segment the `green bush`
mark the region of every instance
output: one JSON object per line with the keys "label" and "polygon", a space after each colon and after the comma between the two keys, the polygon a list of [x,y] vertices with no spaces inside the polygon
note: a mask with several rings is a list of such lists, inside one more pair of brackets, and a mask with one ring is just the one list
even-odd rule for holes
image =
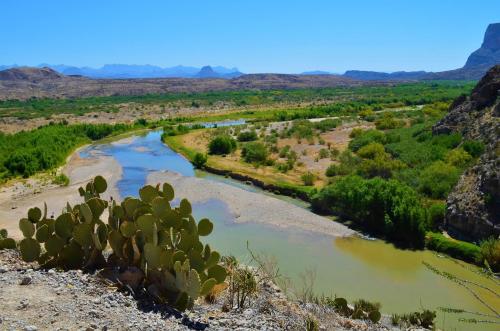
{"label": "green bush", "polygon": [[460,172],[457,168],[442,161],[436,161],[421,172],[419,179],[419,190],[430,197],[437,199],[446,197],[458,180]]}
{"label": "green bush", "polygon": [[457,167],[463,167],[467,165],[472,159],[471,155],[463,149],[459,148],[450,151],[446,154],[445,159],[446,163],[450,164]]}
{"label": "green bush", "polygon": [[306,172],[301,176],[302,182],[303,180],[304,185],[308,186],[312,186],[314,184],[315,176],[314,174],[310,172]]}
{"label": "green bush", "polygon": [[480,247],[479,261],[478,262],[482,263],[485,261],[487,261],[492,270],[496,272],[500,271],[500,239],[496,239],[492,237],[488,239],[481,242]]}
{"label": "green bush", "polygon": [[426,233],[426,247],[432,250],[444,253],[452,257],[460,259],[466,261],[471,262],[475,262],[479,259],[480,255],[480,248],[474,244],[445,237],[443,234],[439,233],[431,232]]}
{"label": "green bush", "polygon": [[384,157],[386,154],[384,147],[382,144],[376,142],[372,142],[360,148],[357,152],[358,155],[363,158],[374,159],[377,157]]}
{"label": "green bush", "polygon": [[347,176],[324,188],[312,198],[312,208],[318,211],[333,211],[352,220],[372,233],[384,235],[389,239],[407,245],[419,247],[423,246],[426,227],[426,221],[425,212],[418,195],[413,189],[400,182],[393,180],[384,180],[380,178],[366,179],[356,176]]}
{"label": "green bush", "polygon": [[251,142],[243,146],[241,154],[245,162],[252,163],[264,163],[266,160],[268,156],[268,152],[266,147],[263,143],[257,142]]}
{"label": "green bush", "polygon": [[196,168],[201,169],[206,164],[207,160],[207,156],[204,154],[200,153],[196,153],[193,159],[193,164]]}
{"label": "green bush", "polygon": [[232,153],[236,148],[236,142],[231,136],[224,134],[215,137],[211,140],[208,147],[209,147],[209,154],[224,155]]}
{"label": "green bush", "polygon": [[463,142],[462,147],[465,151],[475,158],[478,157],[484,152],[485,148],[484,144],[480,141],[476,140],[468,140]]}
{"label": "green bush", "polygon": [[386,113],[383,113],[382,117],[376,120],[375,123],[377,129],[380,130],[384,130],[393,129],[404,126],[404,122],[400,120],[395,119],[393,114],[388,112],[384,112]]}
{"label": "green bush", "polygon": [[[362,131],[356,134],[353,139],[349,143],[349,149],[355,152],[359,150],[360,148],[373,142],[377,142],[383,144],[387,143],[387,136],[383,132],[376,130],[371,129],[371,130]],[[353,131],[352,133],[354,133],[354,129]]]}
{"label": "green bush", "polygon": [[443,224],[446,210],[446,203],[442,202],[434,202],[427,210],[428,228],[431,229],[436,229],[441,225]]}
{"label": "green bush", "polygon": [[406,165],[398,160],[393,160],[386,156],[380,156],[373,159],[364,159],[359,165],[357,171],[358,174],[366,178],[380,177],[383,178],[392,178],[393,172],[404,168]]}
{"label": "green bush", "polygon": [[53,183],[57,185],[66,186],[68,186],[70,181],[68,177],[65,174],[61,173],[54,178]]}
{"label": "green bush", "polygon": [[257,133],[254,131],[245,131],[238,134],[237,139],[240,142],[244,142],[253,141],[257,140]]}
{"label": "green bush", "polygon": [[330,153],[328,149],[324,148],[320,149],[318,156],[320,160],[321,159],[328,158],[330,155]]}

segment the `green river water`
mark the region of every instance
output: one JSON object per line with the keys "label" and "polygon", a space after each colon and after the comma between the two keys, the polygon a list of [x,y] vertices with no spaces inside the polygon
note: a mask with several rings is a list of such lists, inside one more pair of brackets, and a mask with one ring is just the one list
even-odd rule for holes
{"label": "green river water", "polygon": [[[490,313],[464,288],[429,271],[421,262],[427,262],[441,270],[445,270],[460,277],[494,288],[499,293],[499,285],[478,275],[474,266],[439,256],[431,251],[412,251],[396,249],[392,245],[379,240],[367,240],[359,238],[335,238],[292,230],[285,230],[259,224],[235,224],[224,202],[215,198],[192,206],[196,218],[209,217],[215,224],[214,232],[206,240],[223,254],[233,254],[243,262],[250,261],[247,246],[248,241],[252,251],[274,257],[278,263],[281,273],[289,278],[294,287],[301,287],[301,274],[308,270],[315,274],[314,289],[316,293],[341,296],[351,300],[361,298],[381,302],[383,313],[403,313],[419,310],[423,307],[433,309],[444,306],[486,313]],[[232,180],[202,172],[195,171],[188,161],[161,143],[159,130],[136,136],[130,143],[107,143],[92,145],[81,152],[81,157],[92,157],[96,154],[104,154],[114,157],[122,166],[123,176],[118,185],[121,196],[136,195],[139,188],[143,186],[150,171],[165,170],[175,171],[185,176],[196,176],[268,195],[274,194]],[[458,315],[438,313],[437,327],[447,330],[498,330],[498,325],[473,324],[458,322]],[[492,306],[500,311],[500,301],[498,297],[484,290],[477,291]],[[287,197],[274,196],[289,202],[307,209],[307,204]],[[468,319],[474,315],[462,315]]]}

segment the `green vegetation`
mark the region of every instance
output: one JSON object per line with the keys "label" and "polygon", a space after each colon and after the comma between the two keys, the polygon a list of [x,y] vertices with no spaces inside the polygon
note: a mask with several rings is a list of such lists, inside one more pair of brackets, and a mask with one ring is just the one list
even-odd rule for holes
{"label": "green vegetation", "polygon": [[416,312],[405,314],[393,314],[391,317],[391,323],[396,326],[406,329],[412,327],[421,327],[427,329],[431,329],[434,325],[434,320],[436,317],[436,312],[424,309],[422,312]]}
{"label": "green vegetation", "polygon": [[[191,308],[198,297],[207,295],[216,285],[224,282],[227,273],[225,268],[219,264],[220,254],[201,242],[199,236],[207,236],[213,231],[213,223],[205,218],[196,223],[193,217],[190,203],[185,199],[181,200],[179,207],[172,208],[170,204],[174,197],[174,189],[166,183],[161,187],[145,186],[139,190],[140,199],[126,197],[120,205],[114,201],[110,204],[99,196],[107,190],[107,184],[103,177],[98,176],[84,187],[78,189],[85,202],[72,206],[68,205],[56,219],[47,218],[47,206],[43,212],[38,208],[30,208],[27,218],[20,219],[19,226],[25,238],[18,243],[23,260],[28,262],[37,261],[43,267],[48,268],[79,269],[92,270],[112,265],[122,268],[133,267],[140,268],[143,273],[138,280],[154,298],[168,302],[180,310]],[[112,253],[106,260],[102,252],[109,243]],[[109,218],[106,224],[100,219],[105,209],[109,209]]]}
{"label": "green vegetation", "polygon": [[353,304],[353,308],[349,307],[346,299],[338,297],[334,299],[327,297],[322,300],[324,304],[331,307],[335,309],[336,312],[343,316],[349,317],[355,319],[364,319],[369,320],[373,323],[377,323],[381,320],[381,315],[380,311],[381,305],[380,303],[373,303],[363,299],[356,300]]}
{"label": "green vegetation", "polygon": [[473,263],[479,261],[480,257],[480,248],[474,244],[445,237],[445,236],[440,233],[429,232],[426,236],[426,247],[430,249],[435,251],[444,253],[448,255],[465,261]]}
{"label": "green vegetation", "polygon": [[[119,96],[95,97],[72,99],[39,99],[35,98],[23,101],[13,100],[0,101],[0,116],[13,116],[21,118],[49,117],[61,113],[80,115],[90,112],[118,112],[121,104],[132,104],[137,109],[155,105],[163,109],[170,107],[175,109],[183,107],[210,107],[219,101],[234,107],[249,106],[271,106],[282,103],[328,103],[323,106],[314,106],[299,110],[278,110],[271,112],[263,112],[259,115],[270,119],[287,120],[302,118],[321,117],[333,114],[343,114],[360,111],[374,110],[424,104],[441,101],[449,102],[460,95],[471,91],[476,82],[443,81],[437,82],[406,83],[393,86],[374,86],[276,90],[262,90],[218,91],[202,93],[182,93],[152,94],[137,96]],[[251,112],[250,117],[255,117],[255,113]]]}
{"label": "green vegetation", "polygon": [[241,154],[245,162],[261,164],[266,162],[268,156],[268,152],[266,147],[263,143],[259,142],[251,142],[246,144],[242,147]]}
{"label": "green vegetation", "polygon": [[69,154],[77,147],[108,136],[125,132],[141,126],[131,126],[122,124],[110,125],[105,124],[91,125],[83,124],[77,125],[51,124],[31,131],[12,134],[4,134],[0,133],[0,181],[4,180],[17,176],[28,177],[38,172],[50,170],[62,165]]}
{"label": "green vegetation", "polygon": [[14,239],[8,237],[8,231],[5,229],[0,229],[0,250],[7,249],[15,249],[16,247],[16,243]]}
{"label": "green vegetation", "polygon": [[308,171],[309,172],[304,173],[301,177],[302,181],[303,181],[304,185],[308,186],[312,186],[314,184],[315,176],[314,174]]}
{"label": "green vegetation", "polygon": [[378,177],[371,179],[364,179],[358,176],[348,176],[339,179],[332,184],[327,186],[314,196],[312,202],[313,208],[318,211],[335,212],[347,218],[351,219],[359,225],[372,233],[384,236],[403,245],[408,245],[414,247],[423,247],[426,227],[426,215],[420,197],[413,189],[396,180],[385,180]]}
{"label": "green vegetation", "polygon": [[462,146],[465,151],[475,158],[480,156],[484,151],[485,147],[483,143],[481,141],[471,140],[465,140]]}
{"label": "green vegetation", "polygon": [[207,156],[204,154],[200,153],[196,153],[192,161],[194,166],[199,169],[203,168],[207,161]]}
{"label": "green vegetation", "polygon": [[237,139],[239,142],[243,142],[254,141],[258,139],[257,134],[254,129],[251,131],[244,131],[238,134]]}
{"label": "green vegetation", "polygon": [[230,154],[231,153],[236,149],[237,145],[235,140],[230,136],[226,134],[222,134],[215,137],[211,140],[208,147],[209,147],[209,154],[222,155]]}
{"label": "green vegetation", "polygon": [[62,186],[68,186],[70,181],[68,177],[65,174],[61,173],[54,178],[53,183]]}
{"label": "green vegetation", "polygon": [[480,247],[480,251],[478,261],[482,262],[486,261],[488,266],[494,271],[496,272],[500,271],[500,239],[492,237],[488,239],[481,242]]}

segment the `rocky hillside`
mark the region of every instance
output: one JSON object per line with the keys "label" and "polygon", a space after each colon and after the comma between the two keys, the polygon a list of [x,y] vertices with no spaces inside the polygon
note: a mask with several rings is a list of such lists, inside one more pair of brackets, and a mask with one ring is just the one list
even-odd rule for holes
{"label": "rocky hillside", "polygon": [[473,240],[479,240],[492,236],[498,237],[500,233],[500,97],[500,64],[490,69],[473,90],[469,97],[464,96],[459,98],[453,103],[447,116],[435,125],[433,129],[433,134],[460,132],[466,140],[481,140],[485,146],[485,150],[477,164],[466,171],[461,177],[457,185],[448,197],[445,224],[450,231],[466,239]]}
{"label": "rocky hillside", "polygon": [[265,280],[259,281],[258,294],[251,297],[250,302],[244,309],[224,309],[225,295],[223,294],[210,303],[201,300],[188,312],[182,313],[164,304],[158,304],[146,295],[119,290],[116,284],[111,283],[102,272],[93,274],[74,270],[66,272],[38,269],[36,263],[30,264],[23,262],[14,250],[0,250],[0,297],[2,301],[2,308],[0,312],[0,330],[23,330],[27,331],[46,330],[210,330],[239,330],[243,331],[260,330],[304,330],[308,319],[318,320],[319,330],[401,330],[391,324],[389,316],[383,316],[381,321],[376,324],[366,320],[352,319],[341,316],[330,307],[310,303],[304,304],[290,301],[273,283]]}

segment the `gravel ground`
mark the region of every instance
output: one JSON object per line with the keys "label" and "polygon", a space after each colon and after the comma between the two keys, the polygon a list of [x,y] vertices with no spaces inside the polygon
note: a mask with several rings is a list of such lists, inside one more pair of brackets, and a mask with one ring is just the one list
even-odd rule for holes
{"label": "gravel ground", "polygon": [[1,300],[0,319],[0,330],[23,330],[27,331],[42,330],[242,330],[304,330],[304,323],[307,316],[313,316],[320,323],[320,330],[389,330],[386,316],[384,321],[376,325],[366,321],[354,320],[342,317],[328,308],[312,304],[301,304],[288,300],[274,284],[267,282],[260,283],[258,295],[250,301],[250,305],[244,310],[223,311],[224,293],[212,304],[197,302],[193,310],[182,314],[165,305],[156,304],[145,297],[137,299],[126,293],[121,292],[114,286],[97,275],[87,274],[77,271],[62,272],[54,270],[38,270],[35,264],[27,264],[20,260],[17,252],[3,249],[0,253],[0,296]]}

